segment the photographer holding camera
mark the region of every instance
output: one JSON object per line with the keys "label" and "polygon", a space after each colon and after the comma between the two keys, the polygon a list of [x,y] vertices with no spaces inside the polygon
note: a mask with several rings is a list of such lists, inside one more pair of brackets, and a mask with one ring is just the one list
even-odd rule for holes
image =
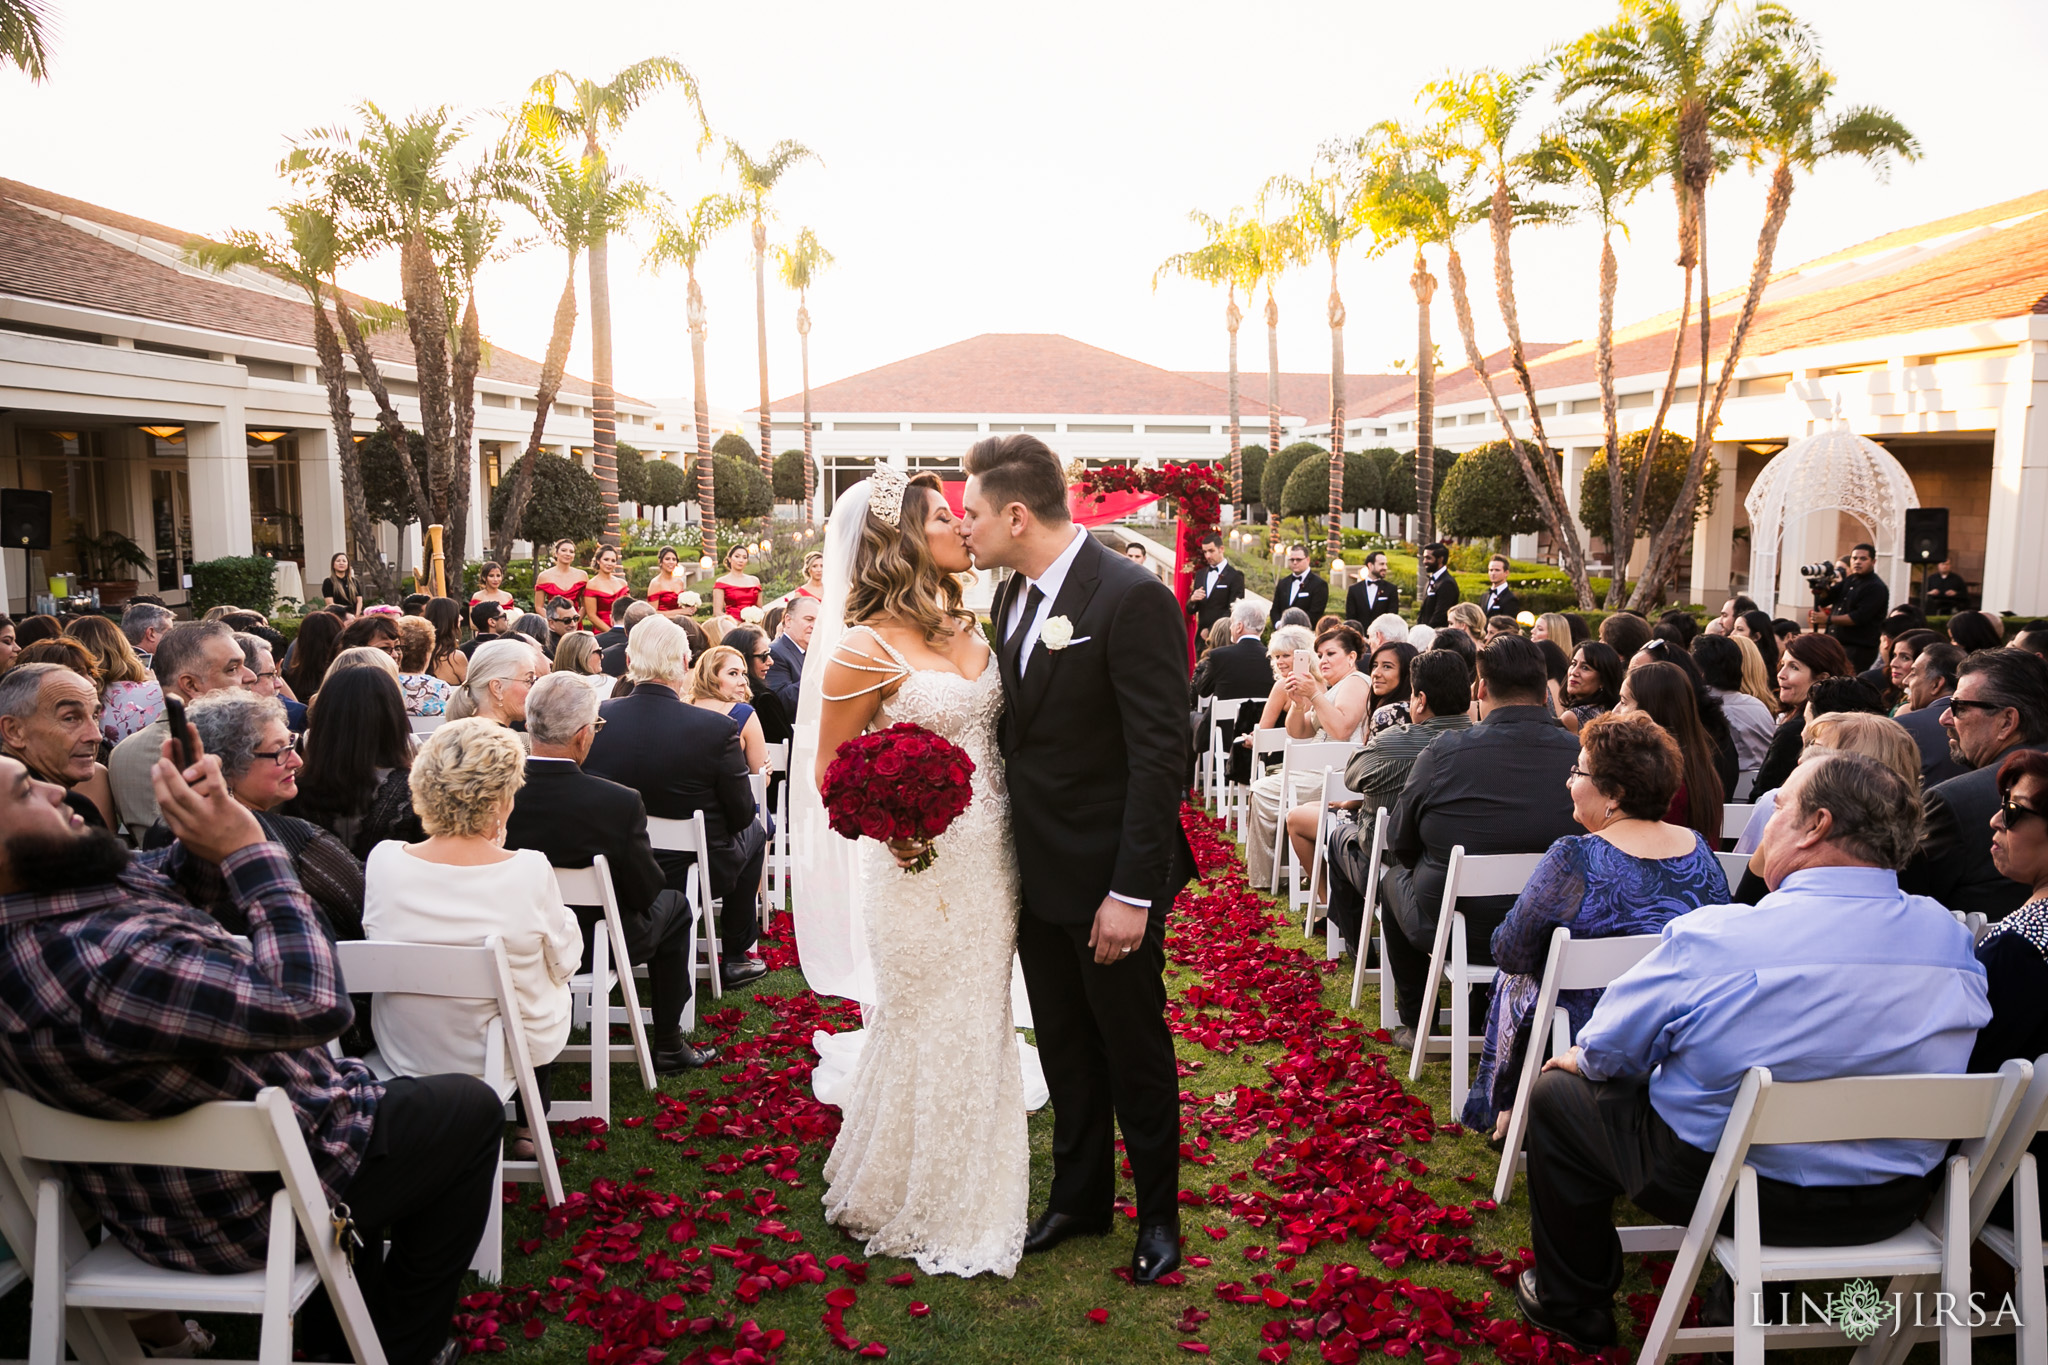
{"label": "photographer holding camera", "polygon": [[1824,592],[1816,581],[1816,607],[1807,616],[1811,627],[1834,634],[1858,672],[1869,669],[1875,660],[1882,624],[1889,608],[1889,586],[1874,573],[1875,547],[1864,542],[1851,549],[1848,576],[1839,578]]}

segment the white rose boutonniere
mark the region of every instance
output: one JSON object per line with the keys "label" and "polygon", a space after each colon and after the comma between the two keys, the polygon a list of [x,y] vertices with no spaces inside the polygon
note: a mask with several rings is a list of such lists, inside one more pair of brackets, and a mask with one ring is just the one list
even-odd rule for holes
{"label": "white rose boutonniere", "polygon": [[1067,617],[1062,615],[1049,617],[1042,626],[1040,638],[1042,642],[1049,651],[1057,652],[1066,648],[1073,640],[1073,625]]}

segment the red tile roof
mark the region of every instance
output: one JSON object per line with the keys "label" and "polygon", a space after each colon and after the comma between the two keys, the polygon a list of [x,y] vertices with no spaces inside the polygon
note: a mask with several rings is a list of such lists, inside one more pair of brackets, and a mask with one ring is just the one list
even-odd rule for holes
{"label": "red tile roof", "polygon": [[[1278,376],[1281,413],[1304,417],[1313,423],[1328,421],[1330,377],[1328,372],[1295,373],[1283,372]],[[1393,389],[1412,384],[1409,377],[1399,374],[1347,374],[1345,388],[1347,413],[1355,413]],[[1264,369],[1244,369],[1240,371],[1240,406],[1244,421],[1265,422],[1268,375]],[[1180,372],[1184,377],[1227,391],[1228,371]]]}
{"label": "red tile roof", "polygon": [[[1056,334],[984,334],[811,389],[813,412],[1183,415],[1227,418],[1228,398],[1221,388]],[[774,400],[770,408],[776,413],[801,412],[801,393]]]}
{"label": "red tile roof", "polygon": [[[308,346],[311,342],[310,304],[235,285],[223,279],[191,275],[48,216],[58,213],[179,247],[196,235],[9,180],[0,179],[0,292],[238,336]],[[500,347],[491,347],[483,375],[526,387],[538,384],[541,363]],[[402,329],[386,329],[367,338],[378,360],[412,366],[411,346]],[[568,376],[562,385],[563,393],[587,398],[589,382]]]}

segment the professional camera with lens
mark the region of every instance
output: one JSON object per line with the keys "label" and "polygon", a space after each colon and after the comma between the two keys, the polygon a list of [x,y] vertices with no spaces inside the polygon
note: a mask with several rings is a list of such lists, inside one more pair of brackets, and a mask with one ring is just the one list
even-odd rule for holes
{"label": "professional camera with lens", "polygon": [[1816,563],[1799,566],[1799,573],[1806,579],[1818,605],[1826,605],[1832,600],[1841,581],[1841,575],[1836,565],[1830,561],[1821,561]]}

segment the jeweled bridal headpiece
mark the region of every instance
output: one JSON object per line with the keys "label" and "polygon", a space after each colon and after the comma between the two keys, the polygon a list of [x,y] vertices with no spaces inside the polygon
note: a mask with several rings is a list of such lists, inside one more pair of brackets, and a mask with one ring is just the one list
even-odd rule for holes
{"label": "jeweled bridal headpiece", "polygon": [[908,485],[907,475],[891,466],[878,461],[870,476],[869,512],[891,528],[899,528],[903,494]]}

